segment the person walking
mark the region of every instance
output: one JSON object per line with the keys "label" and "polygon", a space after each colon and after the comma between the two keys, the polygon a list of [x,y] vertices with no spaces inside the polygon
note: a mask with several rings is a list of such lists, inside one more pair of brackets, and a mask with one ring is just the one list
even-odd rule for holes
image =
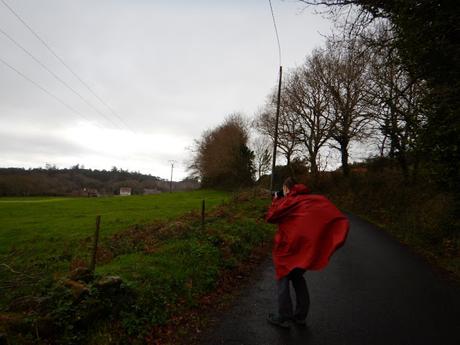
{"label": "person walking", "polygon": [[[276,274],[278,295],[278,313],[268,314],[267,322],[285,328],[289,328],[292,322],[302,325],[306,325],[306,319],[308,315],[310,300],[307,284],[303,276],[306,270],[320,270],[327,265],[332,254],[343,245],[349,230],[349,221],[327,198],[321,195],[311,194],[309,190],[305,185],[296,183],[291,177],[283,182],[283,193],[276,193],[266,216],[266,222],[278,224],[278,228],[274,238],[273,259]],[[296,306],[294,310],[290,294],[290,283],[291,281],[296,295]]]}

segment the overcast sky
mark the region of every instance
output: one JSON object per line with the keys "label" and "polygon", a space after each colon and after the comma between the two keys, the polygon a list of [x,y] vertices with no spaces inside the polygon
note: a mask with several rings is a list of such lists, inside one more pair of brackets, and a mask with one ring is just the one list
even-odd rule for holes
{"label": "overcast sky", "polygon": [[[264,102],[266,96],[277,83],[279,60],[268,0],[40,0],[0,0],[0,58],[25,76],[38,84],[60,100],[54,98],[0,61],[0,167],[43,167],[47,163],[64,169],[78,163],[88,168],[109,169],[113,166],[169,178],[169,160],[176,160],[174,180],[186,177],[185,161],[191,155],[187,149],[202,132],[219,124],[231,112],[241,112],[250,118]],[[282,65],[287,69],[300,64],[313,48],[321,45],[333,24],[295,1],[272,0],[279,31],[282,49]],[[115,113],[106,108],[8,9],[3,1],[11,7]],[[16,41],[64,82],[59,81],[10,40],[4,33]]]}

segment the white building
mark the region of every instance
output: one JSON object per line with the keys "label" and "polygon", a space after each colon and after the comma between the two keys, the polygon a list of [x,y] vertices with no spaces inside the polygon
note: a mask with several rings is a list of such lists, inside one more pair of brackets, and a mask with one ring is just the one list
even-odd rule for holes
{"label": "white building", "polygon": [[130,196],[132,191],[132,188],[128,187],[121,187],[120,190],[120,196]]}

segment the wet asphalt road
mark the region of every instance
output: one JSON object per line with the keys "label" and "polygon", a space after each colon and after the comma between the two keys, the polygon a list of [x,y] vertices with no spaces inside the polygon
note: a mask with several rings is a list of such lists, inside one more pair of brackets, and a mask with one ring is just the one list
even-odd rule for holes
{"label": "wet asphalt road", "polygon": [[276,296],[274,274],[271,259],[267,259],[253,277],[254,281],[245,288],[233,306],[225,314],[220,316],[215,327],[205,335],[202,345],[265,345],[350,344],[357,345],[366,344],[399,345],[405,344],[460,345],[460,285],[445,280],[422,259],[374,226],[355,216],[349,216],[352,225],[346,244],[333,257],[328,267],[321,271],[305,273],[310,293],[311,304],[307,328],[294,326],[289,330],[279,329],[265,322],[268,312],[276,311]]}

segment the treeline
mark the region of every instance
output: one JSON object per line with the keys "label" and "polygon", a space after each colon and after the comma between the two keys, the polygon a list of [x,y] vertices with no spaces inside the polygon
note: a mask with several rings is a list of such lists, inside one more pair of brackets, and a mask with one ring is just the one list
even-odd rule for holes
{"label": "treeline", "polygon": [[[157,192],[169,191],[170,185],[169,181],[154,176],[142,174],[138,172],[131,172],[114,167],[110,170],[95,170],[82,168],[78,165],[68,169],[58,169],[52,165],[45,168],[28,169],[14,168],[0,168],[0,196],[63,196],[70,195],[79,196],[112,195],[119,194],[120,187],[128,187],[132,188],[132,194],[143,194],[145,189]],[[188,179],[178,182],[173,182],[173,190],[181,190],[194,189],[199,187],[198,182]]]}
{"label": "treeline", "polygon": [[[310,179],[316,180],[320,172],[331,168],[331,154],[338,154],[343,175],[350,176],[350,153],[353,147],[360,147],[373,152],[373,156],[386,157],[399,166],[402,175],[406,182],[415,182],[420,171],[427,164],[435,167],[427,154],[428,124],[432,115],[426,102],[430,89],[425,79],[411,74],[403,63],[399,51],[391,44],[395,38],[393,30],[388,21],[380,21],[359,34],[339,39],[335,36],[328,39],[324,47],[319,47],[312,52],[301,66],[291,69],[283,76],[277,136],[277,160],[286,164],[286,173],[292,175],[306,171],[310,174]],[[194,159],[190,167],[194,175],[200,178],[204,185],[234,187],[248,185],[270,172],[275,132],[277,107],[277,90],[273,90],[254,118],[249,120],[240,115],[230,115],[222,125],[207,131],[196,142]],[[251,129],[255,130],[257,137],[251,140]]]}
{"label": "treeline", "polygon": [[[290,175],[331,196],[343,207],[367,216],[389,228],[405,241],[437,255],[453,257],[459,271],[460,164],[460,72],[460,51],[457,35],[460,23],[459,8],[455,1],[431,0],[414,1],[335,0],[319,1],[299,1],[312,6],[318,5],[335,20],[336,32],[327,39],[326,43],[309,54],[302,65],[289,70],[283,75],[278,132],[277,162],[285,164],[275,168],[275,187],[279,188],[283,177]],[[206,132],[196,141],[194,158],[190,167],[193,174],[205,184],[237,188],[257,182],[268,188],[276,121],[277,93],[276,88],[268,96],[260,111],[251,119],[245,121],[242,116],[231,115],[221,126]],[[360,164],[349,164],[357,149],[367,152]],[[340,171],[329,172],[335,157],[340,161]],[[230,127],[238,129],[230,136]]]}

